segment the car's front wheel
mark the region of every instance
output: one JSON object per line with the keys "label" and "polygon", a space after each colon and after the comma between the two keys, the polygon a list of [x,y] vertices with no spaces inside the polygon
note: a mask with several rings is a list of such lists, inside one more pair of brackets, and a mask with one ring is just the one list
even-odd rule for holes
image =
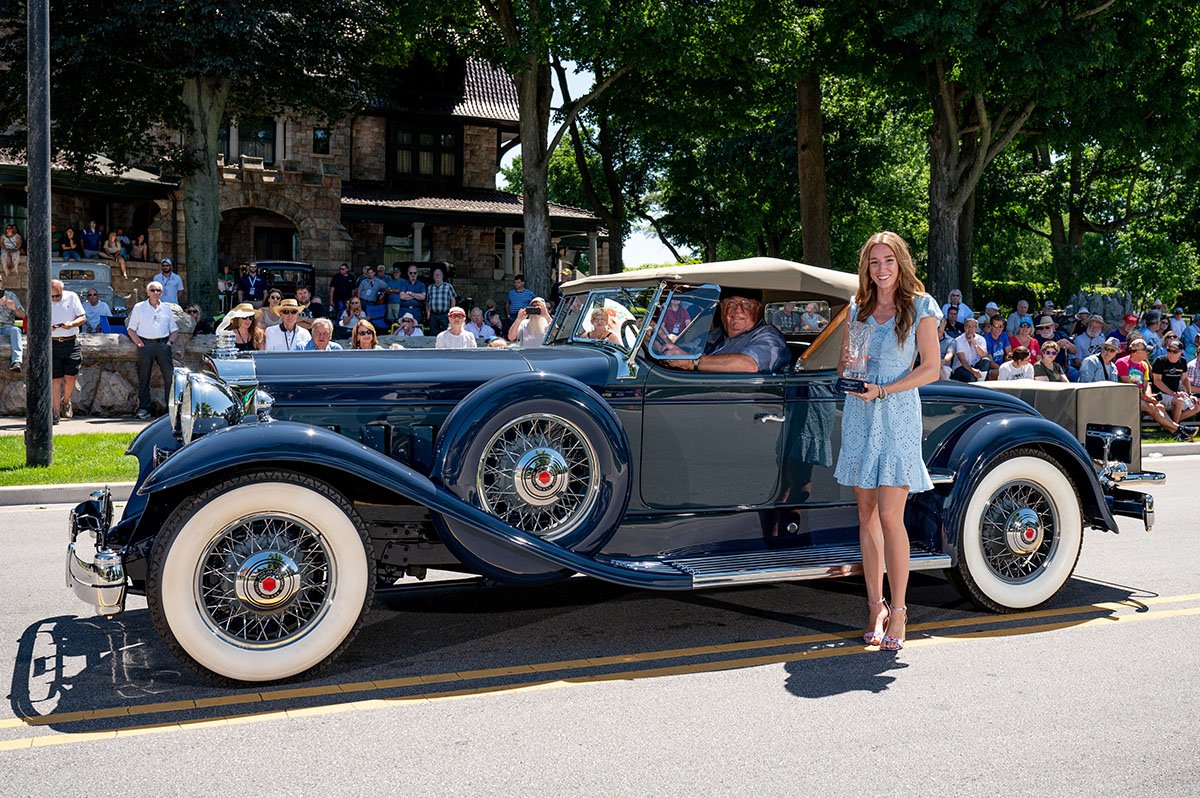
{"label": "car's front wheel", "polygon": [[274,681],[313,672],[336,657],[351,641],[366,617],[373,591],[371,547],[363,525],[349,500],[324,482],[291,472],[271,472],[239,477],[213,486],[184,501],[174,510],[155,541],[146,582],[151,619],[170,650],[199,672],[242,682]]}
{"label": "car's front wheel", "polygon": [[963,594],[979,607],[1001,613],[1029,609],[1049,601],[1065,584],[1073,572],[1081,551],[1083,526],[1078,494],[1073,483],[1058,464],[1038,450],[1024,449],[1011,453],[988,469],[970,495],[959,537],[958,564],[948,573]]}

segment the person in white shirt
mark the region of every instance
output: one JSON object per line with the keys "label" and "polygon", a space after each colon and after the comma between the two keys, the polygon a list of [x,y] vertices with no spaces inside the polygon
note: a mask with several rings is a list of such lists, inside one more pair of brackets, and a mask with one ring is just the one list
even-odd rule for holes
{"label": "person in white shirt", "polygon": [[958,308],[958,313],[957,317],[961,324],[968,318],[974,315],[969,306],[962,302],[962,293],[960,289],[952,289],[949,295],[949,301],[941,306],[945,317],[947,309],[953,306]]}
{"label": "person in white shirt", "polygon": [[1104,331],[1105,321],[1103,317],[1098,314],[1093,314],[1088,318],[1086,330],[1075,336],[1074,343],[1076,351],[1072,358],[1077,368],[1081,366],[1083,360],[1090,356],[1099,354],[1106,338]]}
{"label": "person in white shirt", "polygon": [[70,419],[73,414],[71,401],[82,360],[77,334],[79,330],[86,322],[86,315],[81,301],[75,292],[65,290],[62,280],[51,280],[51,301],[52,371],[53,392],[52,396],[53,420],[57,424],[60,414]]}
{"label": "person in white shirt", "polygon": [[99,295],[97,289],[87,289],[85,296],[84,310],[87,318],[83,331],[93,333],[107,331],[102,329],[102,320],[113,315],[111,309],[107,303],[99,300]]}
{"label": "person in white shirt", "polygon": [[281,318],[280,324],[267,327],[265,331],[265,351],[294,351],[304,349],[312,339],[310,332],[298,324],[300,311],[304,310],[294,298],[283,299],[276,309]]}
{"label": "person in white shirt", "polygon": [[999,366],[998,381],[1024,379],[1034,379],[1033,366],[1030,360],[1030,353],[1028,349],[1022,346],[1017,346],[1012,351],[1011,360],[1006,361]]}
{"label": "person in white shirt", "polygon": [[983,379],[992,366],[989,354],[982,337],[978,333],[978,322],[973,318],[968,317],[964,323],[964,333],[955,340],[954,350],[955,354],[951,379],[966,382],[975,382]]}
{"label": "person in white shirt", "polygon": [[448,312],[449,329],[439,332],[436,339],[435,347],[439,349],[465,349],[476,348],[476,342],[474,334],[465,330],[464,325],[466,318],[466,312],[459,306],[452,306]]}
{"label": "person in white shirt", "polygon": [[496,333],[494,329],[484,321],[484,317],[483,310],[479,307],[474,307],[470,314],[470,321],[465,325],[465,329],[480,339],[488,339],[496,337]]}
{"label": "person in white shirt", "polygon": [[1173,315],[1169,321],[1169,328],[1182,338],[1184,331],[1188,325],[1188,320],[1184,318],[1184,311],[1182,307],[1176,307],[1173,312]]}
{"label": "person in white shirt", "polygon": [[152,281],[146,285],[147,299],[134,305],[128,317],[126,324],[129,337],[137,348],[137,362],[139,389],[137,418],[146,419],[150,417],[151,403],[150,383],[153,366],[157,364],[162,375],[164,386],[163,405],[167,405],[167,398],[173,382],[173,355],[172,346],[179,329],[171,306],[162,301],[163,285],[157,281]]}
{"label": "person in white shirt", "polygon": [[522,346],[542,346],[550,321],[548,308],[545,299],[537,296],[528,307],[520,309],[508,332],[508,339]]}
{"label": "person in white shirt", "polygon": [[157,280],[163,289],[161,301],[179,305],[180,299],[185,290],[182,278],[173,271],[173,261],[169,258],[163,258],[160,263],[161,273]]}
{"label": "person in white shirt", "polygon": [[415,318],[412,313],[407,312],[401,317],[399,329],[394,331],[393,335],[405,337],[424,337],[423,331],[415,322]]}

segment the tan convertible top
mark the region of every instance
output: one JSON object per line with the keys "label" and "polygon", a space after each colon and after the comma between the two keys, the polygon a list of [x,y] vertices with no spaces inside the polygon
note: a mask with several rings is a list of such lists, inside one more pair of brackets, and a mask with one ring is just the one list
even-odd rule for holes
{"label": "tan convertible top", "polygon": [[845,304],[858,288],[857,274],[841,272],[775,258],[756,257],[738,260],[698,264],[686,264],[629,271],[620,274],[591,276],[566,283],[561,287],[564,293],[641,284],[653,284],[661,280],[693,284],[710,283],[725,287],[753,288],[763,290],[765,302],[795,299],[800,294],[825,299],[834,305]]}

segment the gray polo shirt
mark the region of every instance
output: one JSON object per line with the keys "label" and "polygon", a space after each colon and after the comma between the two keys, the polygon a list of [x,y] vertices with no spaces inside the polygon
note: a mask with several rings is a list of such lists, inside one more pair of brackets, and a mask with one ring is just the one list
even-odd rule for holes
{"label": "gray polo shirt", "polygon": [[756,326],[738,336],[728,337],[721,328],[710,331],[704,351],[704,355],[745,354],[754,359],[760,372],[775,372],[780,370],[790,361],[790,353],[783,335],[774,327],[761,321]]}

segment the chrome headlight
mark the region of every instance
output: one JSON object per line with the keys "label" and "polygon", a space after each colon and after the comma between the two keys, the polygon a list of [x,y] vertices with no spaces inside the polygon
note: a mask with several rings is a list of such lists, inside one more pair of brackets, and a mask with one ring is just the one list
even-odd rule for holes
{"label": "chrome headlight", "polygon": [[177,438],[181,438],[180,413],[182,405],[181,400],[191,371],[183,366],[174,370],[171,389],[168,394],[168,415],[173,431]]}
{"label": "chrome headlight", "polygon": [[201,435],[239,423],[243,416],[243,410],[230,388],[219,381],[202,374],[190,374],[187,379],[180,400],[180,432],[185,446]]}

